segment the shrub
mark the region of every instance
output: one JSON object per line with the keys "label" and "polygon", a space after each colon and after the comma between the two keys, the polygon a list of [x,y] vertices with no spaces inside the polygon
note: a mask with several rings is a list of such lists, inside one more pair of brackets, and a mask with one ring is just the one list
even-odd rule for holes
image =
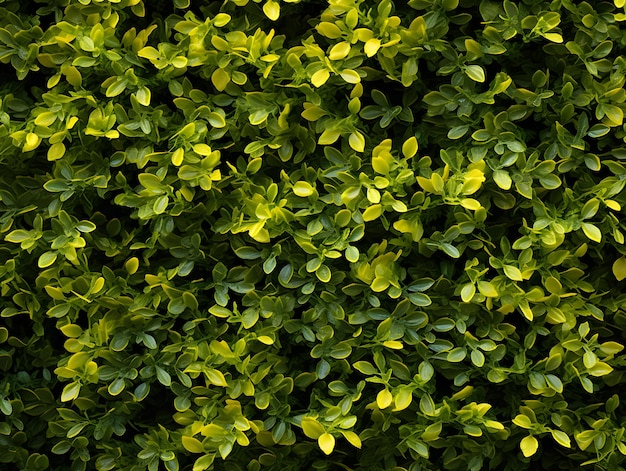
{"label": "shrub", "polygon": [[624,407],[620,402],[624,362],[626,250],[624,243],[625,127],[624,0],[589,2],[525,0],[378,0],[227,0],[223,2],[114,0],[0,0],[0,166],[0,295],[0,461],[12,469],[35,470],[396,470],[623,470],[626,452]]}

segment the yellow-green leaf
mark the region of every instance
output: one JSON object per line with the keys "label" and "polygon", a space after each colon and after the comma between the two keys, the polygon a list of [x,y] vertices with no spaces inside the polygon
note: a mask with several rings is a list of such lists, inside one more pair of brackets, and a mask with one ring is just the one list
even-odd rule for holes
{"label": "yellow-green leaf", "polygon": [[41,141],[41,137],[34,133],[31,132],[26,135],[25,142],[22,148],[23,153],[24,152],[28,152],[33,150],[37,148],[39,145]]}
{"label": "yellow-green leaf", "polygon": [[538,443],[537,439],[533,436],[527,436],[522,439],[520,443],[520,448],[524,456],[527,457],[533,456],[536,452],[538,448]]}
{"label": "yellow-green leaf", "polygon": [[360,75],[354,70],[350,69],[346,69],[342,71],[341,70],[340,74],[344,81],[351,84],[355,84],[360,82],[361,80]]}
{"label": "yellow-green leaf", "polygon": [[302,197],[307,197],[313,195],[315,192],[315,190],[311,184],[305,181],[297,181],[293,186],[293,191],[297,196]]}
{"label": "yellow-green leaf", "polygon": [[626,277],[626,257],[622,256],[613,263],[612,268],[613,273],[615,277],[618,281],[623,281]]}
{"label": "yellow-green leaf", "polygon": [[275,21],[279,20],[280,12],[280,4],[273,0],[267,0],[263,7],[263,12],[270,20]]}
{"label": "yellow-green leaf", "polygon": [[230,82],[230,76],[228,72],[221,68],[217,68],[211,75],[211,80],[216,89],[221,92],[225,89]]}
{"label": "yellow-green leaf", "polygon": [[57,142],[51,146],[48,150],[47,155],[47,160],[52,161],[58,160],[58,159],[62,158],[66,151],[66,148],[63,142]]}
{"label": "yellow-green leaf", "polygon": [[412,136],[405,141],[402,146],[402,153],[405,158],[409,159],[416,155],[418,148],[418,142],[416,137]]}
{"label": "yellow-green leaf", "polygon": [[485,73],[483,68],[479,65],[470,65],[465,67],[464,71],[467,76],[472,80],[481,83],[485,81]]}
{"label": "yellow-green leaf", "polygon": [[367,40],[364,46],[364,51],[367,57],[371,57],[375,55],[381,47],[381,43],[380,39],[376,38],[372,38],[368,40]]}
{"label": "yellow-green leaf", "polygon": [[347,441],[353,446],[359,449],[361,448],[362,444],[360,437],[354,432],[350,431],[341,431],[342,434]]}
{"label": "yellow-green leaf", "polygon": [[602,239],[602,234],[599,228],[593,224],[589,223],[582,223],[582,229],[585,235],[591,240],[595,242],[600,243]]}
{"label": "yellow-green leaf", "polygon": [[301,422],[301,426],[304,433],[307,437],[313,439],[317,439],[326,432],[321,423],[312,417],[304,417]]}
{"label": "yellow-green leaf", "polygon": [[380,409],[384,409],[388,407],[392,404],[393,398],[393,397],[390,391],[386,389],[382,389],[377,395],[376,400],[377,405]]}
{"label": "yellow-green leaf", "polygon": [[200,453],[204,452],[204,448],[201,442],[197,439],[193,437],[189,436],[183,435],[181,440],[184,448],[188,451],[192,453]]}
{"label": "yellow-green leaf", "polygon": [[326,83],[326,82],[330,77],[330,72],[326,69],[321,69],[314,73],[311,77],[311,83],[312,83],[314,87],[320,87]]}
{"label": "yellow-green leaf", "polygon": [[348,56],[350,51],[351,47],[350,43],[346,41],[342,41],[334,45],[330,50],[328,56],[330,60],[339,60],[343,59]]}
{"label": "yellow-green leaf", "polygon": [[479,291],[483,296],[490,297],[498,297],[498,292],[495,287],[491,282],[480,280],[482,281],[478,281],[477,286]]}
{"label": "yellow-green leaf", "polygon": [[129,275],[132,275],[137,272],[139,265],[139,259],[136,257],[131,257],[125,262],[124,266],[126,270]]}
{"label": "yellow-green leaf", "polygon": [[363,152],[365,147],[365,139],[362,133],[355,131],[350,134],[349,139],[349,144],[352,149],[358,152]]}
{"label": "yellow-green leaf", "polygon": [[523,277],[521,271],[517,267],[510,265],[504,265],[503,268],[505,275],[510,279],[514,281],[522,281]]}
{"label": "yellow-green leaf", "polygon": [[571,441],[568,435],[564,432],[560,430],[551,430],[551,434],[554,440],[561,445],[567,448],[571,448]]}
{"label": "yellow-green leaf", "polygon": [[365,222],[372,221],[376,219],[382,214],[383,210],[383,209],[381,204],[375,204],[371,206],[370,206],[364,211],[363,215],[363,219]]}
{"label": "yellow-green leaf", "polygon": [[335,447],[335,440],[334,436],[328,433],[324,433],[318,437],[318,444],[320,448],[326,455],[330,455]]}
{"label": "yellow-green leaf", "polygon": [[465,198],[461,200],[460,204],[465,208],[471,210],[477,210],[481,208],[482,207],[479,201],[473,198]]}

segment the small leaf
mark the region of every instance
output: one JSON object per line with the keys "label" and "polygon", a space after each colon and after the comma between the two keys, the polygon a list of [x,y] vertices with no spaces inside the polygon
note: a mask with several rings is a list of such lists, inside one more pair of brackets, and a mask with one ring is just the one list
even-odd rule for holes
{"label": "small leaf", "polygon": [[204,452],[204,448],[201,442],[197,439],[193,437],[189,436],[183,435],[181,439],[183,447],[188,451],[192,453],[200,453]]}
{"label": "small leaf", "polygon": [[230,75],[224,69],[218,68],[211,74],[211,80],[213,84],[218,91],[223,91],[230,82]]}
{"label": "small leaf", "polygon": [[571,441],[568,435],[564,432],[560,430],[551,430],[551,434],[554,440],[561,445],[567,448],[571,448]]}
{"label": "small leaf", "polygon": [[347,441],[353,446],[359,449],[360,449],[362,445],[360,437],[354,432],[350,431],[341,431],[342,434]]}
{"label": "small leaf", "polygon": [[315,418],[311,417],[304,417],[301,422],[301,426],[304,433],[307,437],[313,439],[317,439],[326,432],[324,428]]}
{"label": "small leaf", "polygon": [[314,87],[318,88],[325,84],[326,82],[330,77],[330,72],[326,69],[321,69],[314,73],[311,77],[311,83],[312,83]]}
{"label": "small leaf", "polygon": [[538,448],[538,443],[537,439],[533,436],[530,435],[523,438],[520,443],[520,448],[524,456],[524,457],[528,457],[533,456],[536,452]]}
{"label": "small leaf", "polygon": [[365,148],[365,139],[362,133],[355,131],[349,135],[349,144],[351,148],[358,152],[363,152]]}
{"label": "small leaf", "polygon": [[48,251],[41,255],[38,260],[38,267],[41,268],[46,268],[50,266],[56,261],[57,257],[57,252],[55,251]]}
{"label": "small leaf", "polygon": [[335,447],[335,440],[334,436],[328,433],[324,433],[318,437],[318,444],[320,448],[326,455],[330,455]]}
{"label": "small leaf", "polygon": [[582,223],[581,227],[585,235],[591,240],[595,242],[600,243],[602,239],[602,233],[598,227],[590,223]]}
{"label": "small leaf", "polygon": [[47,160],[52,161],[58,160],[58,159],[62,158],[66,151],[66,148],[63,142],[57,142],[51,146],[48,150],[47,155]]}
{"label": "small leaf", "polygon": [[74,382],[67,384],[63,389],[61,396],[61,402],[67,402],[73,400],[77,398],[80,392],[81,386],[80,382],[74,380]]}
{"label": "small leaf", "polygon": [[597,211],[599,210],[600,202],[598,198],[593,198],[586,202],[583,207],[581,211],[581,215],[582,219],[587,219],[591,218],[596,215]]}
{"label": "small leaf", "polygon": [[380,217],[383,211],[383,208],[381,204],[376,204],[368,207],[363,213],[363,221],[367,222],[372,221]]}
{"label": "small leaf", "polygon": [[405,158],[409,159],[416,155],[418,148],[418,142],[416,137],[412,136],[405,141],[402,146],[402,153]]}
{"label": "small leaf", "polygon": [[514,281],[522,281],[523,277],[521,271],[517,267],[510,265],[504,265],[503,268],[505,275],[510,279]]}
{"label": "small leaf", "polygon": [[376,400],[377,405],[380,409],[384,409],[388,407],[392,404],[393,398],[393,397],[390,391],[386,389],[382,389],[377,395]]}
{"label": "small leaf", "polygon": [[270,20],[275,21],[279,20],[280,14],[280,4],[274,0],[267,0],[263,7],[263,12]]}
{"label": "small leaf", "polygon": [[296,196],[303,197],[307,197],[312,195],[315,193],[315,189],[313,187],[309,182],[305,181],[297,181],[293,186],[293,191]]}
{"label": "small leaf", "polygon": [[343,59],[349,55],[351,47],[350,43],[346,41],[341,42],[337,43],[330,49],[328,56],[329,59],[334,61]]}
{"label": "small leaf", "polygon": [[485,74],[484,70],[481,66],[477,65],[470,65],[465,67],[464,71],[467,76],[472,80],[481,83],[485,81]]}
{"label": "small leaf", "polygon": [[224,376],[220,371],[215,369],[210,368],[205,371],[204,372],[207,379],[210,383],[216,386],[227,387],[228,384]]}

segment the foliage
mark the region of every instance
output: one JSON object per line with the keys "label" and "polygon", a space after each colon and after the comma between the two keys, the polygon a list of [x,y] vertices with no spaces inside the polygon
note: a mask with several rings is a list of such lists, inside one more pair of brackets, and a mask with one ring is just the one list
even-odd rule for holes
{"label": "foliage", "polygon": [[626,461],[625,410],[620,401],[624,367],[626,249],[624,245],[626,68],[623,1],[512,0],[227,0],[223,2],[115,0],[0,0],[0,238],[0,462],[21,470],[375,470],[624,470]]}

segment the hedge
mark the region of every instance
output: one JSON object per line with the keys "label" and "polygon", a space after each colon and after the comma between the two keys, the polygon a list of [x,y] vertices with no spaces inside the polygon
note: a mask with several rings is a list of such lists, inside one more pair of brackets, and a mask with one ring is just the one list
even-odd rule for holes
{"label": "hedge", "polygon": [[3,470],[281,470],[624,470],[626,461],[625,410],[619,396],[624,384],[626,247],[624,243],[626,66],[625,1],[521,0],[223,0],[0,0],[0,464]]}

